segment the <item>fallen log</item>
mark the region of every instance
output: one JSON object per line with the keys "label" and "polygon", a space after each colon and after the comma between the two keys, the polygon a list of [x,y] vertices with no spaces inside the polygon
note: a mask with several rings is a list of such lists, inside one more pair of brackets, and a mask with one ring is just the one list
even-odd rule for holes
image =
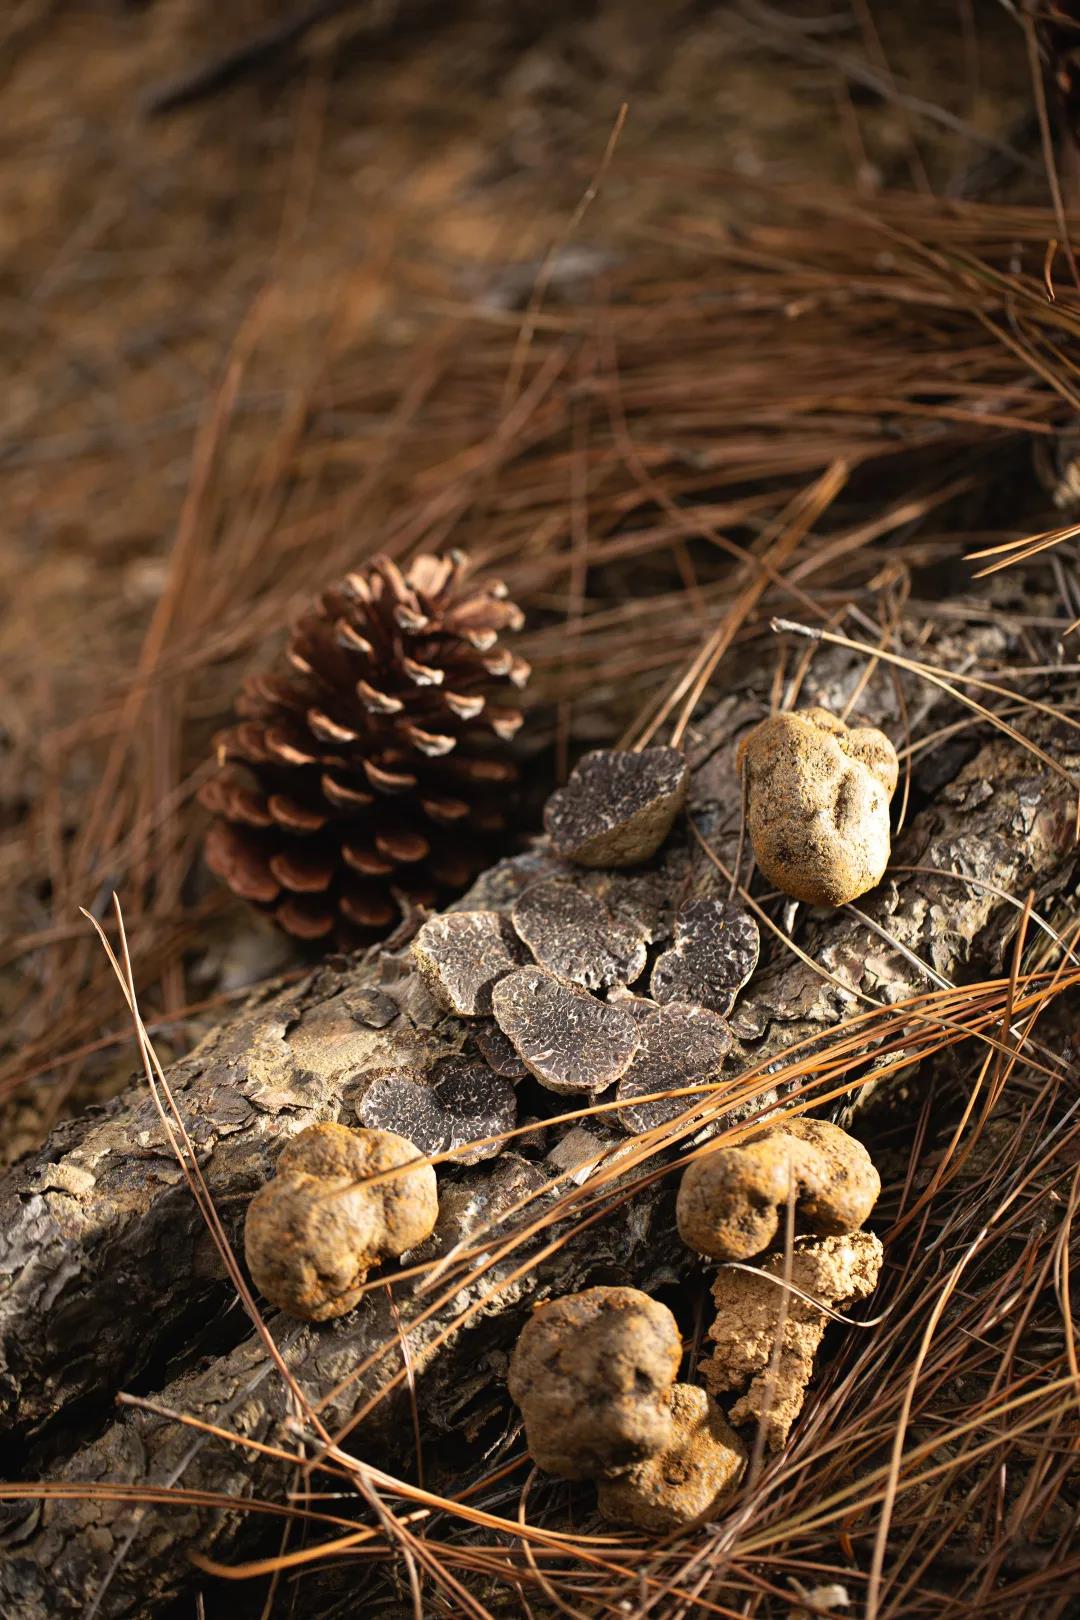
{"label": "fallen log", "polygon": [[[280,1458],[193,1428],[171,1412],[272,1447],[295,1430],[296,1400],[241,1311],[227,1309],[233,1294],[144,1086],[135,1085],[100,1115],[70,1122],[0,1184],[0,1388],[24,1475],[84,1491],[70,1500],[12,1504],[0,1567],[0,1609],[20,1620],[94,1613],[116,1617],[157,1616],[191,1582],[193,1549],[222,1558],[278,1536],[281,1524],[248,1508],[281,1501],[291,1470]],[[997,973],[1019,913],[1007,896],[1052,896],[1074,877],[1074,789],[1021,746],[983,727],[918,757],[911,818],[895,849],[889,879],[858,907],[808,918],[798,931],[800,958],[774,940],[730,1018],[737,1042],[716,1092],[873,1002],[891,1004],[945,982]],[[648,1289],[690,1270],[694,1259],[673,1239],[666,1181],[616,1201],[608,1217],[580,1232],[557,1226],[563,1242],[529,1270],[520,1250],[451,1279],[437,1308],[412,1280],[374,1288],[348,1317],[316,1327],[271,1315],[268,1327],[297,1385],[333,1434],[363,1418],[348,1444],[366,1464],[406,1468],[413,1443],[400,1345],[406,1333],[423,1435],[451,1434],[472,1397],[501,1378],[501,1358],[534,1301],[598,1281],[626,1281]],[[376,1077],[403,1071],[422,1079],[438,1062],[473,1047],[475,1023],[439,1011],[403,949],[360,963],[330,962],[302,984],[257,999],[169,1073],[170,1085],[234,1247],[247,1198],[269,1174],[284,1139],[316,1119],[356,1120],[356,1107]],[[740,736],[763,714],[764,667],[715,707],[694,738],[688,822],[645,875],[628,877],[627,901],[651,910],[654,940],[662,940],[686,895],[727,888],[708,851],[732,869],[739,843],[740,795],[733,754]],[[446,1252],[481,1221],[508,1219],[483,1241],[490,1257],[520,1196],[557,1197],[543,1188],[568,1166],[560,1131],[548,1131],[546,1158],[530,1161],[511,1151],[475,1168],[440,1171],[445,1213],[433,1253]],[[464,904],[505,911],[522,888],[554,865],[542,846],[485,874]],[[802,699],[841,709],[862,663],[830,648],[819,653]],[[102,1483],[220,1493],[238,1504],[227,1512],[197,1504],[109,1500]],[[1040,714],[1024,729],[1068,769],[1080,762],[1077,733]],[[899,736],[895,692],[882,680],[864,693],[859,712]],[[152,1397],[158,1411],[130,1409],[108,1422],[108,1409],[119,1389]],[[921,723],[926,731],[958,714],[949,700],[931,692]],[[763,1079],[742,1102],[743,1112],[766,1107],[775,1095]],[[987,628],[983,654],[1007,657],[1008,633]]]}

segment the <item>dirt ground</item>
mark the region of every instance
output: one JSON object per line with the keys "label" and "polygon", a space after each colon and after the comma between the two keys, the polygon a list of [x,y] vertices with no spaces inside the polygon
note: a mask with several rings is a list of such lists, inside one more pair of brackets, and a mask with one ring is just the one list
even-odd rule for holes
{"label": "dirt ground", "polygon": [[[5,380],[0,412],[0,997],[4,1057],[0,1156],[17,1157],[62,1113],[115,1091],[131,1068],[117,996],[94,977],[80,904],[101,913],[116,886],[138,938],[152,930],[159,951],[146,993],[164,1056],[183,1051],[212,1013],[197,1008],[295,960],[283,945],[207,891],[196,875],[198,828],[182,790],[205,747],[218,700],[187,690],[148,783],[135,783],[117,747],[138,751],[155,724],[153,708],[125,709],[131,678],[157,622],[177,548],[266,513],[268,458],[339,364],[421,349],[437,326],[479,305],[517,322],[551,245],[563,246],[553,282],[565,284],[661,241],[681,195],[664,177],[687,163],[773,181],[853,183],[868,196],[887,181],[961,192],[979,175],[1005,196],[1022,183],[1043,200],[1029,118],[1030,80],[1017,27],[993,0],[897,7],[853,2],[826,19],[815,5],[498,4],[325,6],[325,20],[189,104],[170,104],[177,86],[300,13],[285,0],[22,2],[0,20],[0,310]],[[193,507],[201,442],[225,370],[257,328],[257,355],[245,369],[211,506]],[[382,427],[369,418],[341,422],[337,447],[307,461],[280,514],[295,522],[307,492],[348,489],[364,460],[349,447]],[[129,794],[148,824],[182,810],[167,888],[148,846],[118,843],[109,814],[130,815]],[[574,217],[625,101],[628,115],[596,201],[579,223]],[[376,519],[354,516],[357,558],[377,547]],[[1019,171],[993,144],[1017,142],[1030,165]],[[213,575],[188,581],[194,593],[214,590]]]}

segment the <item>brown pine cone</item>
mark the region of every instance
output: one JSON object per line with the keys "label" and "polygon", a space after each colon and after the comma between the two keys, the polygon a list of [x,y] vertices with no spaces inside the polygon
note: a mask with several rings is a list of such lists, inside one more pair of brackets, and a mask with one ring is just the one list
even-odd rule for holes
{"label": "brown pine cone", "polygon": [[200,791],[200,800],[216,817],[205,842],[206,863],[229,887],[300,938],[368,939],[393,927],[408,902],[428,905],[463,888],[491,859],[490,839],[505,829],[507,790],[518,774],[503,748],[521,726],[521,712],[491,700],[501,686],[524,687],[530,667],[497,642],[501,631],[520,629],[524,618],[500,581],[469,581],[467,556],[455,551],[444,557],[418,556],[404,572],[383,556],[324,594],[294,627],[281,670],[248,678],[235,707],[241,722],[214,739],[220,770]]}

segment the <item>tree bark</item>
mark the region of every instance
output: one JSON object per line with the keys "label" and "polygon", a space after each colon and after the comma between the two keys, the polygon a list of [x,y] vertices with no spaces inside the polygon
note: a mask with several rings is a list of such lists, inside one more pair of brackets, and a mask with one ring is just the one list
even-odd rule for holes
{"label": "tree bark", "polygon": [[[277,1541],[281,1521],[239,1510],[246,1501],[282,1501],[291,1471],[279,1461],[161,1416],[131,1409],[109,1419],[118,1389],[152,1395],[159,1405],[270,1444],[281,1444],[293,1401],[228,1285],[145,1088],[137,1083],[99,1115],[69,1122],[0,1183],[0,1394],[25,1477],[71,1482],[118,1481],[224,1492],[237,1500],[237,1512],[86,1499],[12,1504],[0,1567],[0,1611],[18,1620],[75,1615],[154,1617],[192,1581],[191,1549],[222,1557]],[[984,727],[959,731],[916,759],[911,819],[895,846],[891,876],[856,909],[800,919],[798,945],[830,978],[767,938],[761,965],[731,1015],[738,1044],[726,1077],[828,1031],[872,998],[891,1003],[950,980],[996,973],[1019,913],[1002,895],[1048,897],[1073,881],[1074,791],[1026,750]],[[362,964],[328,963],[301,985],[259,997],[168,1075],[229,1237],[238,1244],[246,1200],[270,1173],[284,1139],[317,1119],[355,1120],[355,1105],[374,1075],[404,1069],[417,1076],[470,1044],[472,1028],[435,1007],[402,949]],[[315,1401],[384,1346],[364,1376],[330,1401],[322,1416],[333,1432],[385,1391],[348,1443],[369,1464],[407,1470],[414,1443],[400,1356],[406,1331],[424,1441],[453,1433],[470,1401],[501,1381],[505,1352],[534,1301],[604,1280],[650,1288],[688,1272],[695,1262],[672,1235],[669,1186],[661,1183],[626,1199],[602,1222],[574,1235],[523,1277],[520,1252],[462,1284],[432,1318],[415,1322],[429,1300],[407,1282],[371,1292],[349,1317],[317,1327],[270,1315],[267,1324],[303,1391]],[[690,820],[730,868],[739,842],[740,795],[733,754],[740,735],[763,714],[771,667],[763,664],[715,708],[693,739]],[[510,1151],[477,1168],[440,1170],[443,1212],[433,1254],[564,1167],[557,1144],[539,1166]],[[657,940],[688,893],[720,888],[722,880],[694,837],[675,834],[652,872],[625,879],[627,896],[652,910]],[[554,860],[543,845],[486,873],[465,903],[501,909]],[[820,649],[800,700],[841,710],[864,665],[844,652]],[[1068,768],[1080,764],[1077,733],[1042,715],[1023,729]],[[858,714],[901,737],[895,691],[881,677],[862,694]],[[924,734],[960,712],[935,688],[910,690]],[[990,626],[965,635],[964,651],[999,662],[1009,656],[1008,632]],[[955,650],[944,635],[928,653],[947,665]],[[461,1322],[483,1295],[483,1310]]]}

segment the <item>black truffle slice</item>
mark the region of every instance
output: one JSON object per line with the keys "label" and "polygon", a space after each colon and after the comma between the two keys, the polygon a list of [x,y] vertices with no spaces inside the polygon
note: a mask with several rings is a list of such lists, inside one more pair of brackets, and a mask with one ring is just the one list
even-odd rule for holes
{"label": "black truffle slice", "polygon": [[638,1027],[632,1016],[618,1005],[600,1002],[583,989],[563,981],[544,967],[525,967],[517,970],[496,984],[492,999],[494,1015],[533,1075],[552,1092],[597,1094],[618,1079],[630,1063],[638,1044]]}
{"label": "black truffle slice", "polygon": [[661,747],[636,752],[617,750],[597,750],[583,757],[564,786],[551,796],[545,810],[545,826],[556,851],[565,858],[590,867],[625,867],[648,861],[668,835],[686,796],[689,772],[683,755],[676,749]]}
{"label": "black truffle slice", "polygon": [[616,1116],[625,1129],[635,1134],[655,1128],[687,1111],[696,1099],[689,1096],[656,1099],[636,1104],[632,1099],[710,1081],[716,1077],[733,1042],[726,1022],[717,1014],[699,1006],[673,1002],[661,1007],[639,1026],[640,1045],[636,1055],[618,1083],[616,1097],[629,1105],[619,1109]]}
{"label": "black truffle slice", "polygon": [[626,985],[637,979],[646,967],[645,932],[636,930],[628,922],[616,920],[602,901],[571,883],[549,878],[531,885],[516,901],[511,914],[514,929],[538,962],[564,978],[593,991],[620,983]]}
{"label": "black truffle slice", "polygon": [[530,1073],[510,1041],[496,1023],[489,1021],[478,1027],[473,1036],[474,1043],[491,1069],[497,1074],[514,1081],[519,1080]]}
{"label": "black truffle slice", "polygon": [[701,898],[686,905],[677,916],[672,947],[656,959],[649,984],[652,996],[658,1003],[694,1002],[726,1017],[757,964],[760,944],[759,928],[753,916],[747,911],[720,898]]}
{"label": "black truffle slice", "polygon": [[495,911],[465,911],[436,916],[424,923],[411,947],[416,966],[436,999],[447,1009],[465,1016],[480,1016],[491,1012],[491,990],[496,981],[521,963],[525,955],[507,919]]}
{"label": "black truffle slice", "polygon": [[467,1146],[481,1139],[513,1129],[517,1118],[516,1092],[507,1080],[493,1073],[484,1062],[452,1057],[440,1064],[432,1088],[449,1121],[449,1149],[462,1163],[474,1163],[497,1156],[507,1144],[495,1142],[473,1147]]}
{"label": "black truffle slice", "polygon": [[366,1127],[393,1131],[411,1142],[422,1155],[429,1156],[445,1151],[450,1137],[450,1122],[444,1109],[430,1087],[401,1075],[384,1075],[375,1079],[359,1101],[356,1110],[360,1123]]}

